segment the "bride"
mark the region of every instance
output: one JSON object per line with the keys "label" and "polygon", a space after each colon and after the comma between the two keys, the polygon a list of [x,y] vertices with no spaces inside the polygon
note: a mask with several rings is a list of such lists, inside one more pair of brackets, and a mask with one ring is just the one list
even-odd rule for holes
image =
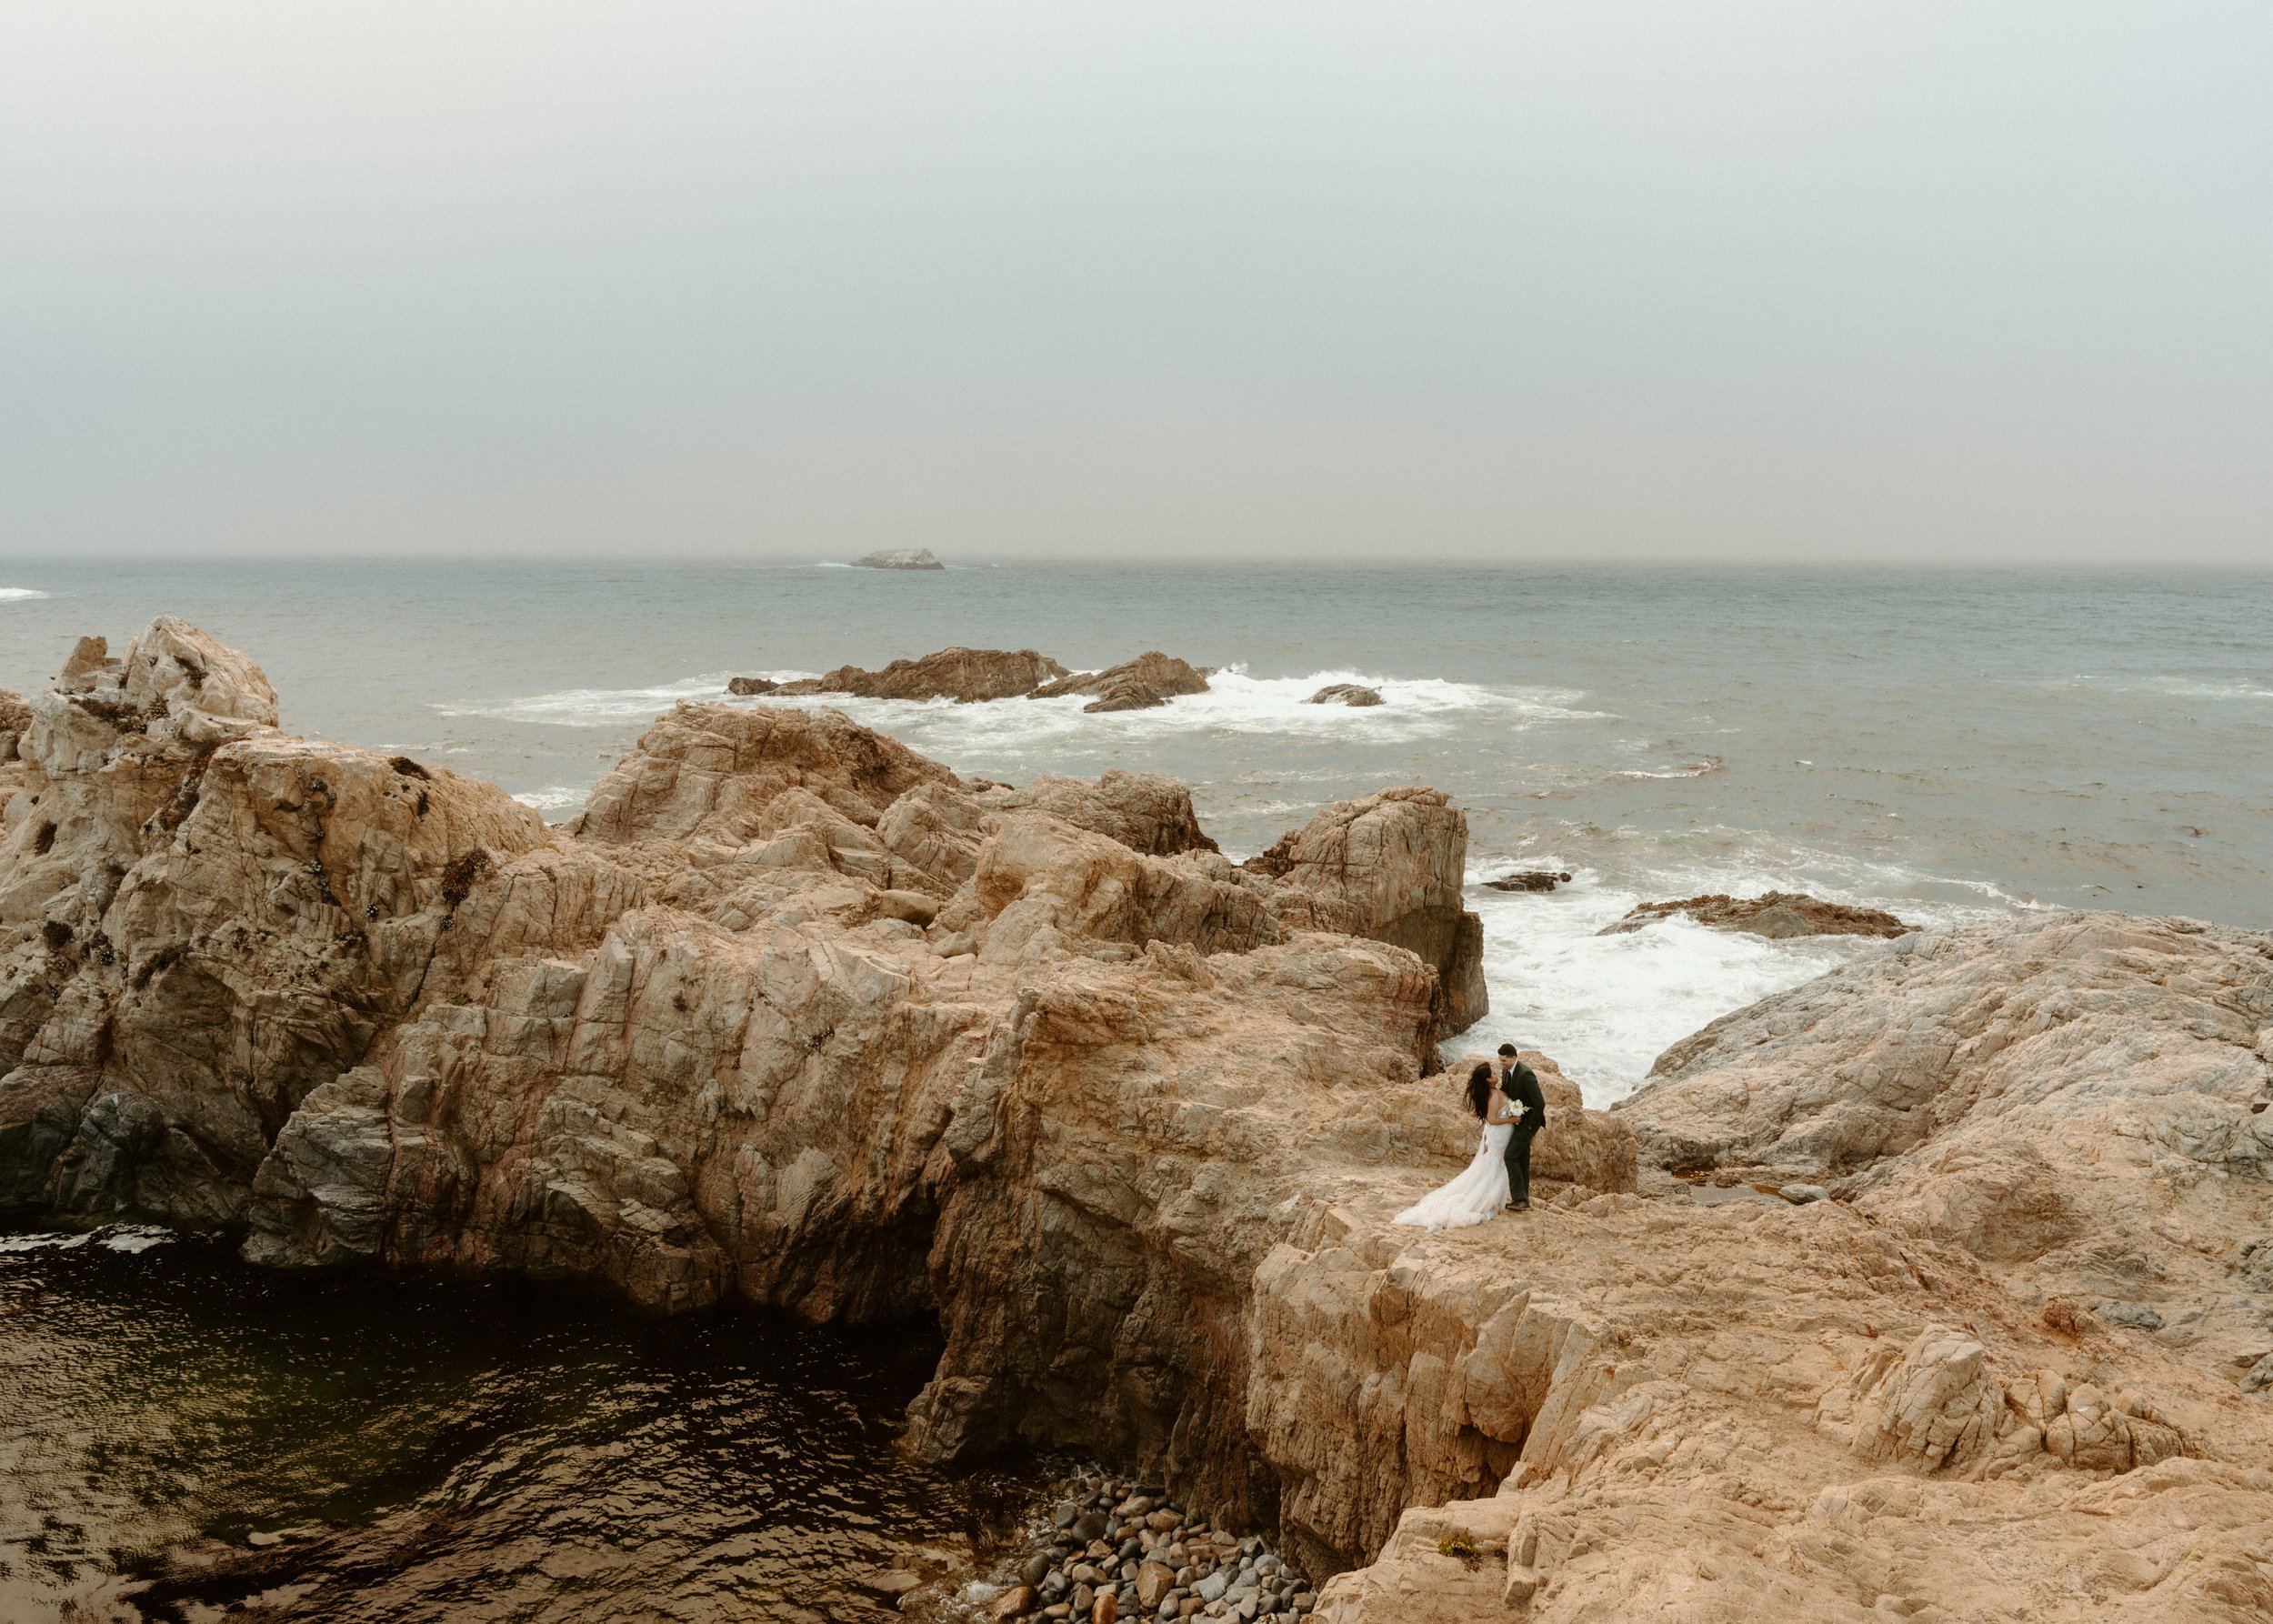
{"label": "bride", "polygon": [[1391,1220],[1396,1225],[1424,1227],[1432,1231],[1478,1225],[1494,1217],[1509,1199],[1508,1176],[1503,1156],[1521,1108],[1497,1088],[1490,1065],[1479,1063],[1471,1073],[1466,1088],[1472,1111],[1485,1125],[1477,1150],[1467,1168],[1452,1181],[1434,1190]]}

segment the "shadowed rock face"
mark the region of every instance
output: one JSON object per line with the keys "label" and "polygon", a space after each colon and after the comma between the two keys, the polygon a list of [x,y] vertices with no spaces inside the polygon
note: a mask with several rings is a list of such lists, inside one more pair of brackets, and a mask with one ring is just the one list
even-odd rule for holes
{"label": "shadowed rock face", "polygon": [[[1464,823],[1435,791],[1402,788],[1329,808],[1247,867],[1209,849],[1175,785],[1134,776],[980,787],[837,715],[686,704],[661,717],[566,828],[438,767],[285,737],[258,668],[177,622],[159,621],[119,659],[88,648],[34,710],[0,821],[0,1200],[12,1211],[234,1226],[261,1262],[502,1269],[605,1285],[658,1310],[737,1296],[827,1318],[936,1315],[947,1349],[909,1418],[915,1447],[950,1459],[1021,1440],[1092,1449],[1166,1479],[1227,1520],[1269,1524],[1307,1572],[1349,1569],[1320,1595],[1327,1620],[2019,1617],[2261,1619],[2273,1591],[2273,1403],[2246,1386],[2273,1344],[2267,1091],[2273,937],[2101,914],[1910,937],[1676,1046],[1653,1086],[1615,1114],[1583,1113],[1547,1057],[1531,1057],[1551,1098],[1533,1213],[1433,1237],[1387,1219],[1464,1163],[1477,1134],[1435,1062],[1462,968]],[[1831,1191],[1802,1206],[1755,1188],[1798,1179]]]}
{"label": "shadowed rock face", "polygon": [[1207,691],[1209,671],[1155,651],[1095,674],[1065,676],[1035,689],[1029,697],[1045,698],[1086,695],[1096,696],[1084,708],[1085,713],[1112,712],[1163,706],[1175,697]]}
{"label": "shadowed rock face", "polygon": [[1853,935],[1889,938],[1913,932],[1918,928],[1882,910],[1825,902],[1802,894],[1771,892],[1754,898],[1739,898],[1722,894],[1711,894],[1678,900],[1640,905],[1597,934],[1627,933],[1678,914],[1707,927],[1777,938],[1822,935]]}
{"label": "shadowed rock face", "polygon": [[1338,704],[1352,707],[1369,707],[1382,706],[1386,702],[1377,688],[1355,684],[1336,684],[1321,688],[1303,702],[1314,705]]}

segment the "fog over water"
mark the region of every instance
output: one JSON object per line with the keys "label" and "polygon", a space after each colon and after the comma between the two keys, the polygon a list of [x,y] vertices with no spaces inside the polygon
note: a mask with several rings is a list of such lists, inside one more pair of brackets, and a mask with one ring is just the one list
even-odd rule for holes
{"label": "fog over water", "polygon": [[2249,561],[2268,551],[2273,427],[2273,10],[2254,0],[1974,5],[1942,0],[1387,5],[601,5],[566,1],[146,6],[10,7],[0,85],[0,550],[822,556],[920,542],[973,556]]}

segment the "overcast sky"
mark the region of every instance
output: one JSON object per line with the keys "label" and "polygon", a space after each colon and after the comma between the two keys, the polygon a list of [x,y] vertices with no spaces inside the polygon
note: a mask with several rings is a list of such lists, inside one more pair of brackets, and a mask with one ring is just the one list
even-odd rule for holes
{"label": "overcast sky", "polygon": [[2273,552],[2273,4],[1999,3],[1377,4],[0,4],[0,550],[830,556],[916,543],[950,555],[2267,562]]}

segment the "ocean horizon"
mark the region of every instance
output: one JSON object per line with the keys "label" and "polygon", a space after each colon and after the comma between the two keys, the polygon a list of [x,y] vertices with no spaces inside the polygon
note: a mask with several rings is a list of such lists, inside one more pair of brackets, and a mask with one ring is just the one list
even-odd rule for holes
{"label": "ocean horizon", "polygon": [[[652,719],[681,699],[727,701],[730,677],[794,677],[963,646],[1036,648],[1086,670],[1156,648],[1217,669],[1210,690],[1151,711],[1090,717],[1068,701],[827,703],[962,772],[1017,782],[1041,773],[1160,772],[1189,784],[1204,826],[1233,857],[1251,856],[1327,803],[1407,782],[1447,790],[1469,817],[1469,902],[1484,917],[1492,1016],[1475,1037],[1507,1035],[1554,1055],[1598,1106],[1631,1092],[1661,1049],[1722,1014],[1820,973],[1864,948],[1840,937],[1770,941],[1674,920],[1625,936],[1597,934],[1636,904],[1712,892],[1800,891],[1936,926],[2072,907],[2273,924],[2273,573],[1890,567],[1057,563],[950,557],[946,572],[907,574],[778,559],[738,563],[402,559],[14,560],[0,571],[0,687],[40,687],[83,633],[123,644],[156,613],[177,614],[263,664],[292,731],[409,756],[498,783],[552,820],[565,819]],[[1507,895],[1483,882],[1525,867],[1572,874],[1552,895]],[[1337,681],[1378,687],[1387,703],[1363,711],[1304,702]]]}

